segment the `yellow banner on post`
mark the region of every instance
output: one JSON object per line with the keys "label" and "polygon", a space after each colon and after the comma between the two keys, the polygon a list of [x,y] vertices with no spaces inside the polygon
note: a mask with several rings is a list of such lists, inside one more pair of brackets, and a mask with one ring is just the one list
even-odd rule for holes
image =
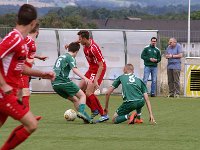
{"label": "yellow banner on post", "polygon": [[186,86],[185,84],[186,88],[186,96],[189,97],[200,97],[200,65],[186,65],[186,73],[185,80]]}

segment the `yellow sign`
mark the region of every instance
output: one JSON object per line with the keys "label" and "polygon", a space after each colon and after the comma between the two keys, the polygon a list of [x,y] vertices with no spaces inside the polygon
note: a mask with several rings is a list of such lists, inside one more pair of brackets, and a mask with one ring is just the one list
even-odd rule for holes
{"label": "yellow sign", "polygon": [[[194,72],[199,72],[200,70],[200,65],[186,65],[186,78],[185,76],[186,83],[185,81],[186,85],[186,96],[191,97],[200,97],[200,90],[198,86],[199,86],[199,82],[197,85],[198,85],[196,89],[196,86],[194,81],[191,81],[191,73]],[[191,88],[191,85],[193,84],[195,88]]]}

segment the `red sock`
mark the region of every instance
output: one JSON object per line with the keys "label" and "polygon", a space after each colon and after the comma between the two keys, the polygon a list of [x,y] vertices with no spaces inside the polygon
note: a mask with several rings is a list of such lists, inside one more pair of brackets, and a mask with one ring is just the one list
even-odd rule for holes
{"label": "red sock", "polygon": [[24,141],[28,138],[30,134],[23,126],[24,125],[21,125],[17,127],[13,130],[8,139],[5,143],[1,148],[1,150],[8,150],[13,149]]}
{"label": "red sock", "polygon": [[87,106],[91,109],[92,113],[95,109],[96,111],[96,108],[93,104],[92,106],[92,102],[89,97],[86,97],[86,102]]}
{"label": "red sock", "polygon": [[91,94],[88,98],[90,101],[93,108],[95,108],[93,111],[97,109],[99,111],[100,115],[104,115],[104,112],[102,107],[97,97],[93,94]]}
{"label": "red sock", "polygon": [[35,116],[35,119],[38,121],[42,119],[42,116]]}
{"label": "red sock", "polygon": [[23,96],[22,99],[23,104],[29,108],[30,110],[30,105],[29,100],[30,96]]}

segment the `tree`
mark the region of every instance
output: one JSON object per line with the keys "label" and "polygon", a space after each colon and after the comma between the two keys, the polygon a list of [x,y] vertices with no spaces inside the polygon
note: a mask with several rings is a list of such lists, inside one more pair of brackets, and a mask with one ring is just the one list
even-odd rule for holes
{"label": "tree", "polygon": [[200,11],[194,11],[196,12],[192,12],[191,15],[191,19],[194,20],[200,20]]}

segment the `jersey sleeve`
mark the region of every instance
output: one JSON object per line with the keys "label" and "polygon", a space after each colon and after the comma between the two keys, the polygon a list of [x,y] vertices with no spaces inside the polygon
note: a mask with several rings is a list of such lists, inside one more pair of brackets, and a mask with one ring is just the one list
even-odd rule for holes
{"label": "jersey sleeve", "polygon": [[143,59],[145,61],[149,61],[149,58],[147,52],[147,48],[145,47],[142,52],[141,55],[141,59]]}
{"label": "jersey sleeve", "polygon": [[0,46],[0,57],[1,59],[5,57],[7,54],[11,53],[16,46],[20,43],[21,39],[18,34],[14,34],[14,35],[10,33],[1,41]]}
{"label": "jersey sleeve", "polygon": [[104,58],[103,57],[100,49],[97,45],[93,45],[91,51],[93,55],[96,59],[97,62],[104,62]]}
{"label": "jersey sleeve", "polygon": [[35,42],[33,40],[29,39],[28,39],[27,43],[28,51],[28,59],[34,59],[34,58],[36,54],[36,49]]}
{"label": "jersey sleeve", "polygon": [[28,38],[27,37],[26,41],[28,49],[28,53],[26,61],[26,64],[31,67],[32,67],[32,66],[34,63],[34,58],[36,54],[36,48],[35,43],[32,39]]}
{"label": "jersey sleeve", "polygon": [[117,88],[121,83],[120,76],[116,79],[115,79],[112,85],[112,87]]}

